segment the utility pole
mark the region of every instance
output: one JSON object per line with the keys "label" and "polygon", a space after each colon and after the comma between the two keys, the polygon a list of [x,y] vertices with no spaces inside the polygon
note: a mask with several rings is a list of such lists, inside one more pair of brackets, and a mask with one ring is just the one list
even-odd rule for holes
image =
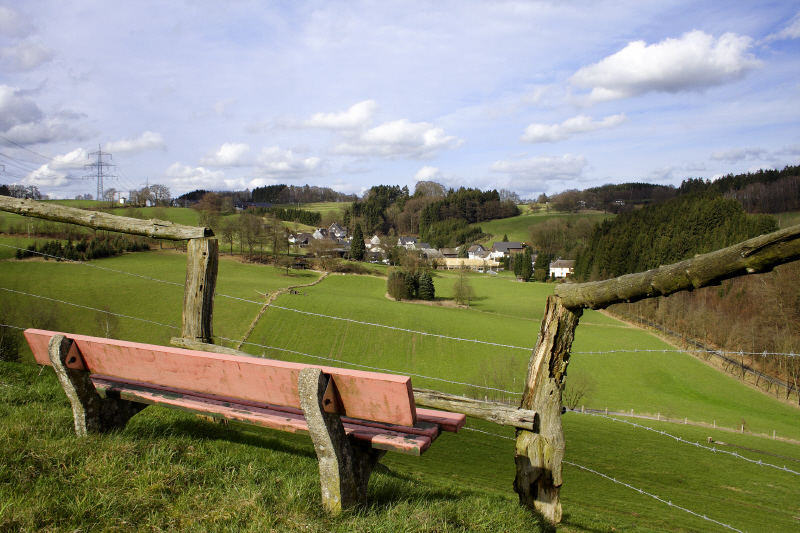
{"label": "utility pole", "polygon": [[97,182],[97,187],[96,200],[103,200],[104,187],[103,182],[104,178],[114,178],[115,176],[108,173],[109,169],[114,166],[106,161],[106,157],[110,160],[112,157],[111,153],[103,152],[99,144],[98,146],[98,150],[89,154],[90,158],[97,158],[94,162],[85,165],[84,168],[92,172],[83,177],[89,178],[96,178]]}

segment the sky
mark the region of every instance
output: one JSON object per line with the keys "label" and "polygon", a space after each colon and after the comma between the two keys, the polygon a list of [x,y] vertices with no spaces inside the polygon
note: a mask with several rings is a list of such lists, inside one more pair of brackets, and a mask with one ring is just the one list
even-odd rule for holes
{"label": "sky", "polygon": [[34,185],[53,198],[70,198],[97,190],[87,166],[98,149],[111,154],[105,187],[127,190],[154,183],[167,185],[175,196],[195,189],[237,190],[273,184],[316,185],[360,195],[375,184],[406,185],[412,190],[419,180],[434,180],[448,187],[506,188],[525,198],[600,185],[635,181],[677,185],[688,176],[713,179],[722,175],[800,163],[800,5],[795,1],[758,2],[702,1],[431,1],[170,1],[0,0],[0,183]]}

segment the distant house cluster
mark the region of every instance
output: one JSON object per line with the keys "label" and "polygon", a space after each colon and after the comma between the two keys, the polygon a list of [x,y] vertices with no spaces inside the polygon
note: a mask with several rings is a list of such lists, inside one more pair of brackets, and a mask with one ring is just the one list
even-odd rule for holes
{"label": "distant house cluster", "polygon": [[[423,242],[412,236],[401,236],[395,237],[375,235],[364,239],[367,261],[389,263],[388,256],[391,248],[395,246],[419,253],[428,260],[435,261],[438,267],[451,270],[465,267],[480,272],[496,272],[503,269],[508,260],[518,254],[522,254],[528,246],[522,242],[508,241],[494,242],[490,248],[480,244],[473,244],[466,249],[452,248],[433,248],[429,243]],[[325,245],[327,253],[343,256],[348,255],[352,242],[352,238],[347,229],[333,222],[329,227],[316,228],[313,233],[305,232],[294,234],[289,237],[290,243],[300,248],[305,248],[321,243]],[[549,277],[556,279],[563,279],[573,275],[575,261],[558,258],[549,264]],[[532,253],[532,262],[536,261],[537,254]]]}

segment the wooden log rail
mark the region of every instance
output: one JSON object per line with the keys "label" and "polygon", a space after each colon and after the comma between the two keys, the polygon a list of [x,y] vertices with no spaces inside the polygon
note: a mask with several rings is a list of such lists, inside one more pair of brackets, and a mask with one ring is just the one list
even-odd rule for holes
{"label": "wooden log rail", "polygon": [[676,263],[639,273],[630,274],[603,281],[575,284],[563,284],[556,287],[555,294],[561,298],[563,305],[569,308],[603,308],[616,303],[629,302],[717,284],[726,279],[747,274],[766,272],[781,264],[800,259],[800,224],[768,234],[759,236],[725,248]]}
{"label": "wooden log rail", "polygon": [[515,452],[516,474],[514,485],[521,504],[536,510],[552,523],[559,523],[562,516],[560,493],[565,442],[560,418],[563,391],[574,333],[584,308],[600,309],[616,303],[635,301],[716,284],[726,279],[748,274],[766,272],[781,264],[800,259],[800,224],[768,234],[756,237],[726,248],[648,271],[596,282],[559,285],[548,299],[537,342],[530,360],[521,408],[536,412],[541,417],[539,433],[518,428]]}
{"label": "wooden log rail", "polygon": [[0,195],[0,210],[6,211],[18,214],[60,222],[70,223],[102,230],[106,230],[161,239],[174,240],[186,240],[213,236],[213,231],[209,228],[183,225],[157,219],[143,220],[94,211],[89,211],[47,202],[13,198],[6,196]]}
{"label": "wooden log rail", "polygon": [[218,242],[210,228],[183,225],[155,219],[145,220],[74,208],[46,202],[14,198],[0,195],[0,210],[27,216],[129,234],[169,240],[187,240],[187,267],[182,318],[182,336],[205,342],[212,342],[213,336],[212,326],[213,304],[218,266]]}

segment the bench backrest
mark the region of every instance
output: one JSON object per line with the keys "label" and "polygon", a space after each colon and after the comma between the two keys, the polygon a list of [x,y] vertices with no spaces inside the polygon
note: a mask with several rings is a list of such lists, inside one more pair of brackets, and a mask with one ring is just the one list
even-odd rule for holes
{"label": "bench backrest", "polygon": [[389,374],[273,360],[264,358],[221,354],[35,329],[27,329],[24,333],[38,364],[49,365],[48,345],[51,338],[59,334],[73,340],[73,347],[67,358],[67,367],[89,370],[92,375],[125,382],[145,384],[168,389],[181,390],[258,405],[300,407],[297,384],[300,369],[312,366],[318,368],[333,378],[344,415],[354,418],[407,426],[413,426],[417,420],[410,377]]}

